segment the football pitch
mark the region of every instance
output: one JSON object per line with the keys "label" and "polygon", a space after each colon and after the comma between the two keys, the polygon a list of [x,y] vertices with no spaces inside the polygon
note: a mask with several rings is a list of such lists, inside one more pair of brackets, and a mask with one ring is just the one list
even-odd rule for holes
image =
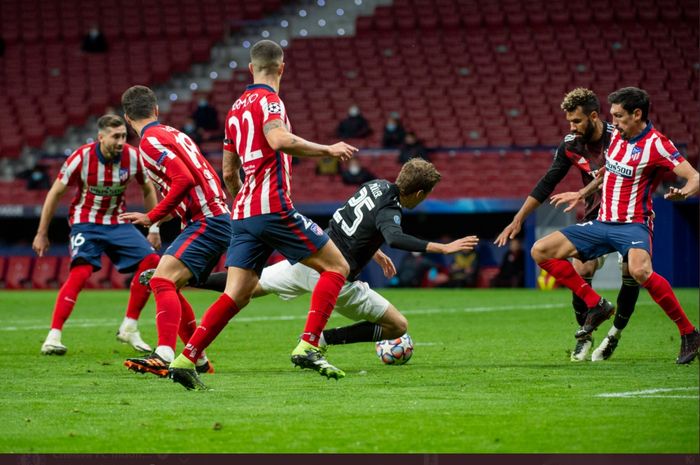
{"label": "football pitch", "polygon": [[[638,306],[614,356],[606,362],[569,362],[576,329],[568,291],[502,290],[387,290],[382,293],[406,314],[416,351],[405,366],[384,366],[369,343],[331,347],[328,360],[345,370],[348,377],[336,382],[292,367],[289,356],[303,327],[309,297],[286,303],[273,296],[255,300],[231,322],[208,351],[217,373],[202,377],[212,392],[189,392],[168,380],[129,372],[121,363],[135,352],[114,340],[127,300],[127,291],[84,291],[64,331],[63,341],[69,348],[67,356],[40,356],[39,350],[47,331],[56,292],[0,292],[0,319],[2,383],[0,453],[563,453],[699,453],[699,363],[679,367],[674,363],[680,344],[677,329],[642,289]],[[676,292],[693,323],[699,323],[698,289],[683,289]],[[154,306],[152,298],[141,317],[141,332],[147,342],[155,343]],[[204,291],[185,291],[199,317],[218,294]],[[605,322],[595,334],[596,346],[612,322]],[[328,327],[348,324],[348,320],[334,315]],[[606,291],[602,294],[614,301],[617,291]]]}

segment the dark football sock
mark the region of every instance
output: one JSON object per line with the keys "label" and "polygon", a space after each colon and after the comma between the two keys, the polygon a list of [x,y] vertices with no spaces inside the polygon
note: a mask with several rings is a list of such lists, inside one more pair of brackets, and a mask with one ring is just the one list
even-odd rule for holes
{"label": "dark football sock", "polygon": [[210,290],[220,292],[224,292],[226,286],[227,276],[227,271],[222,271],[224,272],[211,273],[205,282],[193,287]]}
{"label": "dark football sock", "polygon": [[635,307],[640,291],[640,287],[636,281],[630,276],[623,276],[623,280],[617,299],[617,308],[614,320],[614,327],[620,330],[624,329],[627,326],[629,319],[634,311]]}
{"label": "dark football sock", "polygon": [[350,343],[378,341],[382,339],[382,326],[368,321],[363,321],[353,325],[342,327],[324,330],[323,335],[325,342],[329,345],[346,344]]}
{"label": "dark football sock", "polygon": [[[575,294],[572,293],[572,303],[574,310],[576,320],[579,326],[583,326],[585,322],[588,311],[588,308],[585,302],[579,297]],[[584,281],[591,286],[592,278],[584,278]]]}

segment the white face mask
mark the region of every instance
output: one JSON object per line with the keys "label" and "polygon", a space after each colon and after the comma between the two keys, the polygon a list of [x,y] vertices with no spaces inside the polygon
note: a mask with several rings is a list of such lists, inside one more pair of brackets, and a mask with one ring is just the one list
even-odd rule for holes
{"label": "white face mask", "polygon": [[348,114],[353,117],[356,116],[358,116],[360,113],[359,108],[354,106],[349,109]]}
{"label": "white face mask", "polygon": [[361,167],[360,166],[356,164],[351,164],[353,165],[350,165],[348,170],[352,175],[356,175],[360,173],[361,169]]}

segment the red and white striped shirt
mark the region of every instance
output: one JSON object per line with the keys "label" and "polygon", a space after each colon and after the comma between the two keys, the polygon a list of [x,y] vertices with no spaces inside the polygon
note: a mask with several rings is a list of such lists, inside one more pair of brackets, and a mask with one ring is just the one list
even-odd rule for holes
{"label": "red and white striped shirt", "polygon": [[622,139],[618,131],[614,131],[606,157],[606,166],[602,188],[602,197],[598,220],[609,222],[632,223],[645,223],[652,217],[652,196],[665,173],[685,161],[671,141],[658,131],[649,123],[641,134],[628,141]]}
{"label": "red and white striped shirt", "polygon": [[254,84],[248,86],[243,94],[233,105],[226,118],[226,138],[224,149],[238,154],[242,161],[242,166],[246,176],[245,181],[234,202],[232,218],[236,220],[258,215],[290,210],[294,208],[290,197],[291,187],[291,156],[272,149],[269,145],[263,132],[264,125],[275,120],[282,120],[291,131],[290,123],[283,103],[272,87],[262,84]]}
{"label": "red and white striped shirt", "polygon": [[71,203],[69,213],[69,224],[88,223],[107,225],[125,224],[118,216],[125,211],[125,193],[127,184],[134,178],[141,185],[149,181],[146,177],[143,162],[136,148],[127,144],[124,145],[121,158],[112,162],[106,162],[99,148],[99,142],[94,142],[82,146],[70,155],[62,166],[57,179],[65,185],[70,186],[75,185],[79,187],[74,198]]}
{"label": "red and white striped shirt", "polygon": [[230,213],[225,203],[226,197],[215,170],[203,156],[197,146],[190,137],[178,130],[155,121],[145,126],[142,131],[139,147],[147,173],[159,188],[164,198],[147,214],[153,224],[171,213],[181,218],[183,226],[189,222]]}

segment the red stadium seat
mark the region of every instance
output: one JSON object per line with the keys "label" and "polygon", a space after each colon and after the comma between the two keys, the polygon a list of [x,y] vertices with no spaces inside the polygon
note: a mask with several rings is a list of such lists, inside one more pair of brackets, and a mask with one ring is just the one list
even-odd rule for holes
{"label": "red stadium seat", "polygon": [[7,268],[5,281],[7,289],[19,289],[31,287],[30,275],[31,276],[32,257],[28,256],[10,256],[7,262]]}
{"label": "red stadium seat", "polygon": [[31,279],[32,287],[36,289],[45,289],[51,287],[55,282],[56,275],[59,261],[59,257],[51,256],[44,257],[39,257],[35,259],[35,261]]}

